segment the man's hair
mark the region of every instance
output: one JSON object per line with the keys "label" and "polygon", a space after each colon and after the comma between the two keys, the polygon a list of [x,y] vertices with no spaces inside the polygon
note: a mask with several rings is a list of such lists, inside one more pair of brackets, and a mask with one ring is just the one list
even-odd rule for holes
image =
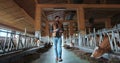
{"label": "man's hair", "polygon": [[55,16],[55,20],[57,17],[60,18],[60,16]]}

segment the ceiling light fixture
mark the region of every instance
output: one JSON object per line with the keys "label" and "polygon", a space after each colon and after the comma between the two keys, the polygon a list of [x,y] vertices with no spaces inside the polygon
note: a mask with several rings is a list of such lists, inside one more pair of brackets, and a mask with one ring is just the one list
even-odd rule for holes
{"label": "ceiling light fixture", "polygon": [[66,8],[62,7],[60,8],[52,8],[55,10],[66,10]]}

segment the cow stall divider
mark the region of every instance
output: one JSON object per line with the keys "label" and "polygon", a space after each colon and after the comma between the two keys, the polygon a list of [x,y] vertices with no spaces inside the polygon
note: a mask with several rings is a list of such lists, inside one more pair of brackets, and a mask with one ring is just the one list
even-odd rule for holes
{"label": "cow stall divider", "polygon": [[83,47],[94,50],[96,46],[97,47],[98,46],[99,48],[99,46],[103,41],[106,35],[108,37],[111,49],[111,52],[114,53],[120,54],[120,27],[114,27],[116,28],[106,29],[100,30],[96,32],[94,27],[93,31],[94,29],[94,32],[93,33],[87,34],[86,35],[78,34],[78,42],[79,44],[75,46],[78,47]]}
{"label": "cow stall divider", "polygon": [[79,44],[78,46],[80,47],[84,47],[88,48],[93,49],[97,46],[99,46],[102,42],[105,36],[107,36],[109,38],[110,48],[111,46],[111,51],[114,53],[119,53],[120,55],[120,28],[113,28],[108,30],[104,30],[96,32],[95,31],[95,27],[94,29],[94,33],[86,34],[88,35],[83,35],[79,34],[78,38],[80,43]]}
{"label": "cow stall divider", "polygon": [[26,34],[26,35],[21,33],[17,33],[9,31],[5,31],[1,30],[0,31],[1,32],[7,36],[1,36],[0,34],[0,56],[3,55],[14,52],[28,49],[36,47],[37,45],[35,41],[35,37],[32,35],[30,35]]}

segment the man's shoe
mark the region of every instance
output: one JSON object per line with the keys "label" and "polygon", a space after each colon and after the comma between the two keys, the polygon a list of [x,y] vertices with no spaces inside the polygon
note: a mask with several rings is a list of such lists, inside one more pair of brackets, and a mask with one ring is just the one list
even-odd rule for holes
{"label": "man's shoe", "polygon": [[62,62],[64,60],[60,59],[59,58],[59,62]]}
{"label": "man's shoe", "polygon": [[58,61],[58,58],[56,58],[56,61]]}

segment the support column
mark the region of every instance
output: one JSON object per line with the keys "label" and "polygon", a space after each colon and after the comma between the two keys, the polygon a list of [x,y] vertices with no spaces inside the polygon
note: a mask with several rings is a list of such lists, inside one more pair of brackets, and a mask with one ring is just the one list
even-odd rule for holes
{"label": "support column", "polygon": [[49,36],[49,23],[50,22],[46,21],[46,36]]}
{"label": "support column", "polygon": [[105,22],[105,28],[109,29],[109,28],[113,27],[111,25],[111,19],[109,18],[107,18]]}
{"label": "support column", "polygon": [[85,15],[84,10],[83,8],[79,8],[78,10],[77,8],[77,15],[78,27],[78,31],[82,34],[86,34],[85,27],[85,18],[84,13]]}
{"label": "support column", "polygon": [[71,22],[69,22],[69,29],[70,31],[69,32],[71,37],[73,34],[73,23]]}
{"label": "support column", "polygon": [[91,29],[89,27],[88,29],[89,35],[91,33]]}
{"label": "support column", "polygon": [[35,37],[40,38],[41,38],[41,14],[42,16],[41,11],[42,13],[40,6],[39,8],[38,4],[36,4],[35,17],[35,25],[34,23],[35,27]]}

